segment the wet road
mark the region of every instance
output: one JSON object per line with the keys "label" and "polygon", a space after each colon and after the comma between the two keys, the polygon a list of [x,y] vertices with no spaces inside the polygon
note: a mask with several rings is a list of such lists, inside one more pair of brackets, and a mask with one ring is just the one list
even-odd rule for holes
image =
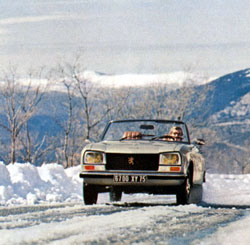
{"label": "wet road", "polygon": [[200,241],[214,233],[220,227],[224,227],[245,217],[250,212],[248,207],[214,206],[207,204],[195,205],[177,206],[173,203],[169,202],[155,202],[144,200],[141,202],[126,202],[98,204],[93,206],[86,206],[81,203],[66,203],[50,205],[41,205],[0,208],[0,244],[108,244],[199,244]]}

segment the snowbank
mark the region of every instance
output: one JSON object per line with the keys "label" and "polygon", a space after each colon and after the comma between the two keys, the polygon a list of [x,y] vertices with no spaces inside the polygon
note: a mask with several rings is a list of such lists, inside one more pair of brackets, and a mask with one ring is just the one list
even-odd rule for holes
{"label": "snowbank", "polygon": [[[61,165],[55,164],[45,164],[40,167],[36,167],[28,163],[24,164],[19,163],[7,165],[7,166],[0,162],[0,205],[8,206],[9,205],[23,205],[41,203],[72,202],[82,202],[82,180],[79,178],[80,166],[70,168],[65,170]],[[203,201],[210,204],[241,205],[250,205],[250,191],[249,187],[250,183],[250,175],[229,175],[207,174],[207,180],[203,187],[204,191],[203,197]],[[138,194],[135,198],[133,195],[133,201],[136,201],[136,198],[143,200],[143,194]],[[108,201],[100,197],[99,202]]]}
{"label": "snowbank", "polygon": [[60,202],[64,201],[69,202],[82,200],[81,181],[79,177],[80,166],[64,170],[63,166],[56,164],[45,164],[40,167],[36,167],[28,163],[24,164],[19,164],[19,163],[7,165],[7,166],[0,162],[0,204],[3,205],[30,204],[49,202]]}
{"label": "snowbank", "polygon": [[215,174],[206,174],[206,182],[203,186],[204,193],[203,194],[203,201],[213,204],[236,205],[250,205],[250,174],[240,175],[235,175]]}

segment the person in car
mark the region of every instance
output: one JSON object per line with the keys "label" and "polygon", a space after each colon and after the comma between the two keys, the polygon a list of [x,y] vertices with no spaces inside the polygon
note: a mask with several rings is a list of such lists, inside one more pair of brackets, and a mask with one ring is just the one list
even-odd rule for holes
{"label": "person in car", "polygon": [[169,134],[172,138],[173,136],[174,141],[182,141],[183,139],[183,132],[181,127],[175,126],[171,128]]}
{"label": "person in car", "polygon": [[124,133],[122,138],[125,139],[141,139],[142,137],[142,136],[141,132],[135,131],[128,131],[124,132]]}
{"label": "person in car", "polygon": [[181,127],[175,126],[171,128],[169,134],[165,135],[165,138],[164,136],[163,140],[168,141],[182,141],[183,139],[183,132]]}

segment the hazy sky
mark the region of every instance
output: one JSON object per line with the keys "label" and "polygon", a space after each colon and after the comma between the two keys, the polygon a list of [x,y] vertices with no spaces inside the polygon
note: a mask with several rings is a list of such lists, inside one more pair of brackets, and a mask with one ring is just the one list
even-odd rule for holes
{"label": "hazy sky", "polygon": [[66,60],[71,60],[78,54],[82,54],[82,62],[86,69],[107,73],[121,74],[126,73],[162,73],[182,70],[189,68],[195,71],[200,71],[211,76],[223,75],[230,72],[250,67],[250,0],[244,0],[190,0],[57,0],[0,0],[0,68],[4,67],[10,63],[22,68],[36,67],[44,65],[51,66]]}

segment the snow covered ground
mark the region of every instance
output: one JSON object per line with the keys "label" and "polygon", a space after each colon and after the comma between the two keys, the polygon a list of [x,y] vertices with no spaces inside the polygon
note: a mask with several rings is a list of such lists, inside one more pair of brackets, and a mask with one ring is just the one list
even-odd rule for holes
{"label": "snow covered ground", "polygon": [[[30,244],[56,244],[59,239],[61,244],[74,244],[80,241],[84,242],[109,241],[113,239],[123,241],[139,241],[142,236],[141,244],[150,244],[167,239],[167,244],[250,244],[250,222],[249,209],[246,210],[246,215],[242,215],[241,207],[250,207],[250,175],[231,175],[207,174],[203,197],[204,207],[195,205],[178,206],[166,205],[166,202],[175,203],[175,197],[171,195],[169,199],[163,196],[155,196],[142,194],[130,195],[123,195],[121,206],[106,205],[109,200],[107,194],[101,194],[97,205],[85,206],[82,202],[82,181],[79,177],[80,166],[74,167],[64,170],[61,165],[53,164],[45,164],[40,167],[36,167],[28,163],[24,164],[5,165],[0,162],[0,209],[1,213],[0,220],[0,233],[1,239],[0,244],[19,244],[23,243]],[[154,205],[146,205],[139,208],[130,208],[122,205],[127,202],[148,204],[152,201]],[[166,234],[166,224],[167,226],[168,234],[172,234],[180,240],[170,242]],[[147,230],[148,242],[143,243],[145,228]],[[214,204],[225,205],[226,208],[211,208]],[[194,237],[186,237],[189,233],[197,235]],[[194,229],[200,230],[200,233],[192,233]],[[15,232],[15,236],[11,236],[12,232]]]}
{"label": "snow covered ground", "polygon": [[[73,202],[82,201],[82,179],[79,178],[80,166],[73,167],[65,170],[61,165],[55,164],[45,164],[40,167],[36,167],[30,164],[18,164],[20,163],[5,165],[0,162],[0,205],[4,206],[25,205],[43,203]],[[233,205],[237,206],[246,205],[250,205],[250,174],[244,175],[207,174],[206,182],[203,186],[203,201],[210,204]],[[104,203],[108,201],[105,193],[99,197],[99,203]],[[141,194],[133,195],[133,201],[136,195],[141,198]],[[125,198],[130,199],[129,195]]]}
{"label": "snow covered ground", "polygon": [[250,227],[250,216],[247,216],[247,217],[243,219],[228,225],[227,227],[221,227],[212,235],[208,237],[202,241],[199,241],[194,244],[205,245],[212,245],[216,244],[225,245],[233,245],[237,244],[242,245],[246,245],[250,244],[250,235],[249,231]]}

